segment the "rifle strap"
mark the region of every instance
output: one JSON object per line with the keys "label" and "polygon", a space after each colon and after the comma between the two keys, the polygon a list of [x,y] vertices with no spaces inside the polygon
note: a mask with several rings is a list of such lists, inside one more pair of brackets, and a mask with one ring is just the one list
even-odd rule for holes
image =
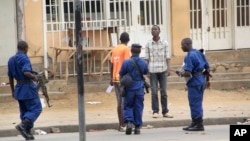
{"label": "rifle strap", "polygon": [[143,76],[141,69],[139,69],[138,65],[132,57],[131,60],[133,63],[138,73],[141,77],[144,82],[145,78]]}

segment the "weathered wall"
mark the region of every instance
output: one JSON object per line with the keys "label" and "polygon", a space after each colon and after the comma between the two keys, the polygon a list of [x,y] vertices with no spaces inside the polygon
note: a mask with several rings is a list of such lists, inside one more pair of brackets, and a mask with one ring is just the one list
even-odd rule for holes
{"label": "weathered wall", "polygon": [[180,56],[184,55],[183,51],[181,49],[181,45],[180,43],[183,38],[191,36],[190,35],[190,29],[189,31],[190,26],[190,22],[189,17],[190,17],[189,12],[189,0],[171,0],[171,22],[172,34],[171,32],[172,40],[172,50],[173,56]]}
{"label": "weathered wall", "polygon": [[23,13],[24,17],[24,24],[25,26],[23,27],[25,31],[25,38],[29,45],[29,48],[28,55],[33,58],[32,59],[33,63],[42,63],[39,61],[43,61],[40,59],[35,59],[36,57],[41,58],[41,56],[43,56],[43,20],[42,2],[44,1],[40,0],[24,0],[24,9]]}

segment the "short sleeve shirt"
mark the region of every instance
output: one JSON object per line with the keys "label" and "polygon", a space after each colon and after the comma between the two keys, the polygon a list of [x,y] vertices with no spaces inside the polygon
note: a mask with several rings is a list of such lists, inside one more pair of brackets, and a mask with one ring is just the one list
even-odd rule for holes
{"label": "short sleeve shirt", "polygon": [[[21,80],[19,81],[26,80],[30,80],[30,78],[26,77],[24,74],[24,72],[30,71],[31,73],[32,69],[31,63],[27,55],[21,52],[17,52],[16,55],[11,57],[8,62],[8,76],[13,78],[16,80]],[[14,97],[19,100],[24,100],[28,99],[37,98],[38,96],[38,89],[36,84],[31,81],[29,82],[31,83],[17,83],[15,86]]]}
{"label": "short sleeve shirt", "polygon": [[129,59],[131,55],[130,50],[130,48],[123,44],[120,44],[116,46],[112,51],[111,60],[110,60],[113,65],[113,72],[112,77],[113,75],[113,81],[119,81],[120,79],[120,77],[119,72],[121,67],[124,60]]}
{"label": "short sleeve shirt", "polygon": [[[184,64],[183,69],[192,73],[193,74],[198,72],[202,72],[204,69],[208,69],[209,67],[209,65],[204,55],[199,51],[195,49],[193,49],[189,51],[184,59]],[[198,76],[194,76],[188,81],[187,85],[190,86],[204,85],[205,83],[205,79],[204,75],[196,75]]]}
{"label": "short sleeve shirt", "polygon": [[156,42],[152,40],[151,40],[146,44],[145,49],[145,59],[149,61],[149,72],[154,73],[158,73],[163,72],[167,70],[167,64],[166,60],[169,59],[170,59],[170,51],[168,46],[168,42],[164,40],[160,40]]}

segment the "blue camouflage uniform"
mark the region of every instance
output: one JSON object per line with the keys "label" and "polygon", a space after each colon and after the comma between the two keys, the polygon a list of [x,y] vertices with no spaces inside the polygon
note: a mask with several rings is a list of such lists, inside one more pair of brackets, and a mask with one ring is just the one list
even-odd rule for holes
{"label": "blue camouflage uniform", "polygon": [[185,65],[184,63],[183,69],[192,73],[192,78],[187,82],[188,96],[189,104],[191,112],[191,118],[194,119],[202,119],[203,115],[203,106],[202,106],[204,91],[206,83],[205,77],[202,72],[205,70],[203,69],[209,69],[209,65],[203,53],[195,49],[191,49],[187,54],[187,55],[184,60]]}
{"label": "blue camouflage uniform", "polygon": [[17,52],[14,56],[9,59],[8,64],[8,76],[13,78],[18,81],[17,82],[16,86],[15,84],[14,94],[14,98],[18,101],[19,105],[20,114],[20,118],[22,121],[26,118],[30,120],[30,124],[27,128],[31,129],[34,125],[34,123],[39,116],[42,111],[42,107],[40,99],[38,93],[38,88],[36,83],[34,82],[29,78],[24,75],[24,72],[31,72],[32,68],[31,63],[27,55],[22,52]]}
{"label": "blue camouflage uniform", "polygon": [[125,90],[126,95],[124,98],[124,111],[123,109],[124,121],[125,123],[132,122],[135,126],[139,127],[143,125],[142,118],[143,111],[144,105],[144,82],[141,75],[139,74],[138,73],[134,64],[131,59],[133,58],[136,63],[137,63],[138,67],[141,71],[143,74],[143,75],[148,73],[148,67],[146,61],[141,58],[140,58],[137,56],[132,55],[132,58],[124,61],[121,68],[120,73],[121,78],[123,76],[128,72],[129,72],[134,81],[130,87],[126,87]]}

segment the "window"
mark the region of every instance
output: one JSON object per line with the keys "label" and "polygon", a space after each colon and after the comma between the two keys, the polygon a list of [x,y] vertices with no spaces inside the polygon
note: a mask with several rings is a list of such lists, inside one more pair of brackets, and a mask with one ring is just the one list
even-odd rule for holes
{"label": "window", "polygon": [[140,1],[140,16],[141,14],[140,20],[140,24],[143,25],[159,25],[163,24],[162,21],[162,2],[161,0],[157,1],[154,1],[151,0],[147,1]]}
{"label": "window", "polygon": [[58,9],[59,9],[58,1],[56,0],[46,0],[46,9],[47,21],[52,21],[50,22],[54,21],[58,21],[59,17],[59,13]]}
{"label": "window", "polygon": [[218,27],[227,27],[227,0],[214,0],[212,1],[213,3],[212,2],[213,8],[213,27],[217,28]]}
{"label": "window", "polygon": [[110,0],[109,6],[110,14],[110,19],[126,19],[127,23],[126,24],[130,26],[132,25],[132,21],[131,19],[132,15],[131,10],[132,9],[131,6],[131,2],[130,2],[127,0],[122,0],[124,1],[118,0],[120,1],[114,0]]}
{"label": "window", "polygon": [[[74,25],[72,22],[74,21],[74,0],[46,0],[46,11],[47,21],[48,25],[47,28],[50,32],[53,28],[53,30],[58,30],[61,28],[65,28],[65,25],[70,26],[70,27]],[[81,6],[82,16],[81,16],[83,21],[98,20],[103,20],[104,15],[103,8],[103,1],[99,0],[80,0]],[[59,21],[62,25],[59,26]]]}
{"label": "window", "polygon": [[237,0],[237,26],[250,26],[250,17],[249,19],[250,14],[248,13],[250,13],[249,8],[249,0]]}
{"label": "window", "polygon": [[189,28],[193,29],[197,29],[202,27],[202,16],[201,1],[199,0],[190,0],[190,25],[191,27]]}

